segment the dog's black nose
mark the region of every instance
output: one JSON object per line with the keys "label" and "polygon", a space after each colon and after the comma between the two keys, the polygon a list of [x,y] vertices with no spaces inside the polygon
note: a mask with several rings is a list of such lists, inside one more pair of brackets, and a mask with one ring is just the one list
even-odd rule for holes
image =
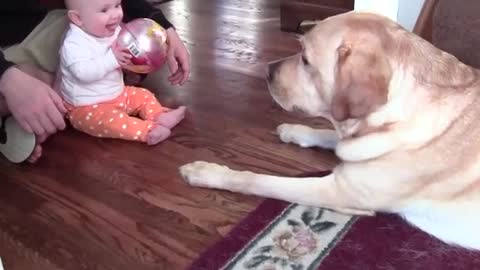
{"label": "dog's black nose", "polygon": [[273,62],[269,64],[268,65],[267,76],[267,80],[269,81],[273,81],[277,71],[279,67],[281,62],[279,61],[275,62]]}

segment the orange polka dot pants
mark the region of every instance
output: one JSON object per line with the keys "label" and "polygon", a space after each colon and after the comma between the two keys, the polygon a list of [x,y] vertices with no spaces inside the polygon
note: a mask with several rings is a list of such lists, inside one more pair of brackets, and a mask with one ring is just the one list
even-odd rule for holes
{"label": "orange polka dot pants", "polygon": [[170,109],[162,106],[151,92],[142,88],[127,86],[122,94],[114,100],[93,105],[75,107],[71,105],[67,104],[68,114],[68,119],[74,128],[81,131],[96,137],[113,138],[117,138],[136,141],[146,142],[148,133],[154,125],[155,117]]}

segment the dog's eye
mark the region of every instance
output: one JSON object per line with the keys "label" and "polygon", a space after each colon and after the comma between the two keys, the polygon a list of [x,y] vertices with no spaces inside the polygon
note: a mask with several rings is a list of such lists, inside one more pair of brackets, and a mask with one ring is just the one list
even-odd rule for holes
{"label": "dog's eye", "polygon": [[307,66],[311,64],[309,62],[305,55],[302,55],[302,61],[303,65]]}

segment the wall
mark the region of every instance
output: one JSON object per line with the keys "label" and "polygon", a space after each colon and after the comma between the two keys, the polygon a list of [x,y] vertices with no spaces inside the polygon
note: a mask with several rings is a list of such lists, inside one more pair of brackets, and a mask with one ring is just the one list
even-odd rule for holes
{"label": "wall", "polygon": [[413,29],[424,2],[424,0],[355,0],[355,10],[366,10],[380,13],[391,18],[396,21],[409,30],[412,31]]}

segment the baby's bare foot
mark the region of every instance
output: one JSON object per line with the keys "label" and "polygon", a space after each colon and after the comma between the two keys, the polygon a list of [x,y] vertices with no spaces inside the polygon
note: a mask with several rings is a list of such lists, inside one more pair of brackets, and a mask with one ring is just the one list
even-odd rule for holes
{"label": "baby's bare foot", "polygon": [[40,144],[36,144],[34,149],[32,153],[29,157],[27,161],[30,163],[34,163],[41,157],[42,153],[42,148]]}
{"label": "baby's bare foot", "polygon": [[170,129],[177,125],[179,122],[183,120],[185,116],[186,108],[185,106],[180,106],[179,108],[161,114],[155,119],[155,123],[161,125]]}
{"label": "baby's bare foot", "polygon": [[32,153],[29,157],[27,161],[30,163],[35,163],[42,155],[42,148],[41,143],[45,142],[48,136],[46,135],[35,138],[37,139],[36,140],[36,144],[34,149]]}
{"label": "baby's bare foot", "polygon": [[150,145],[154,145],[159,143],[165,140],[169,137],[171,133],[170,129],[160,125],[156,125],[158,126],[154,126],[150,131],[147,136],[147,144]]}

